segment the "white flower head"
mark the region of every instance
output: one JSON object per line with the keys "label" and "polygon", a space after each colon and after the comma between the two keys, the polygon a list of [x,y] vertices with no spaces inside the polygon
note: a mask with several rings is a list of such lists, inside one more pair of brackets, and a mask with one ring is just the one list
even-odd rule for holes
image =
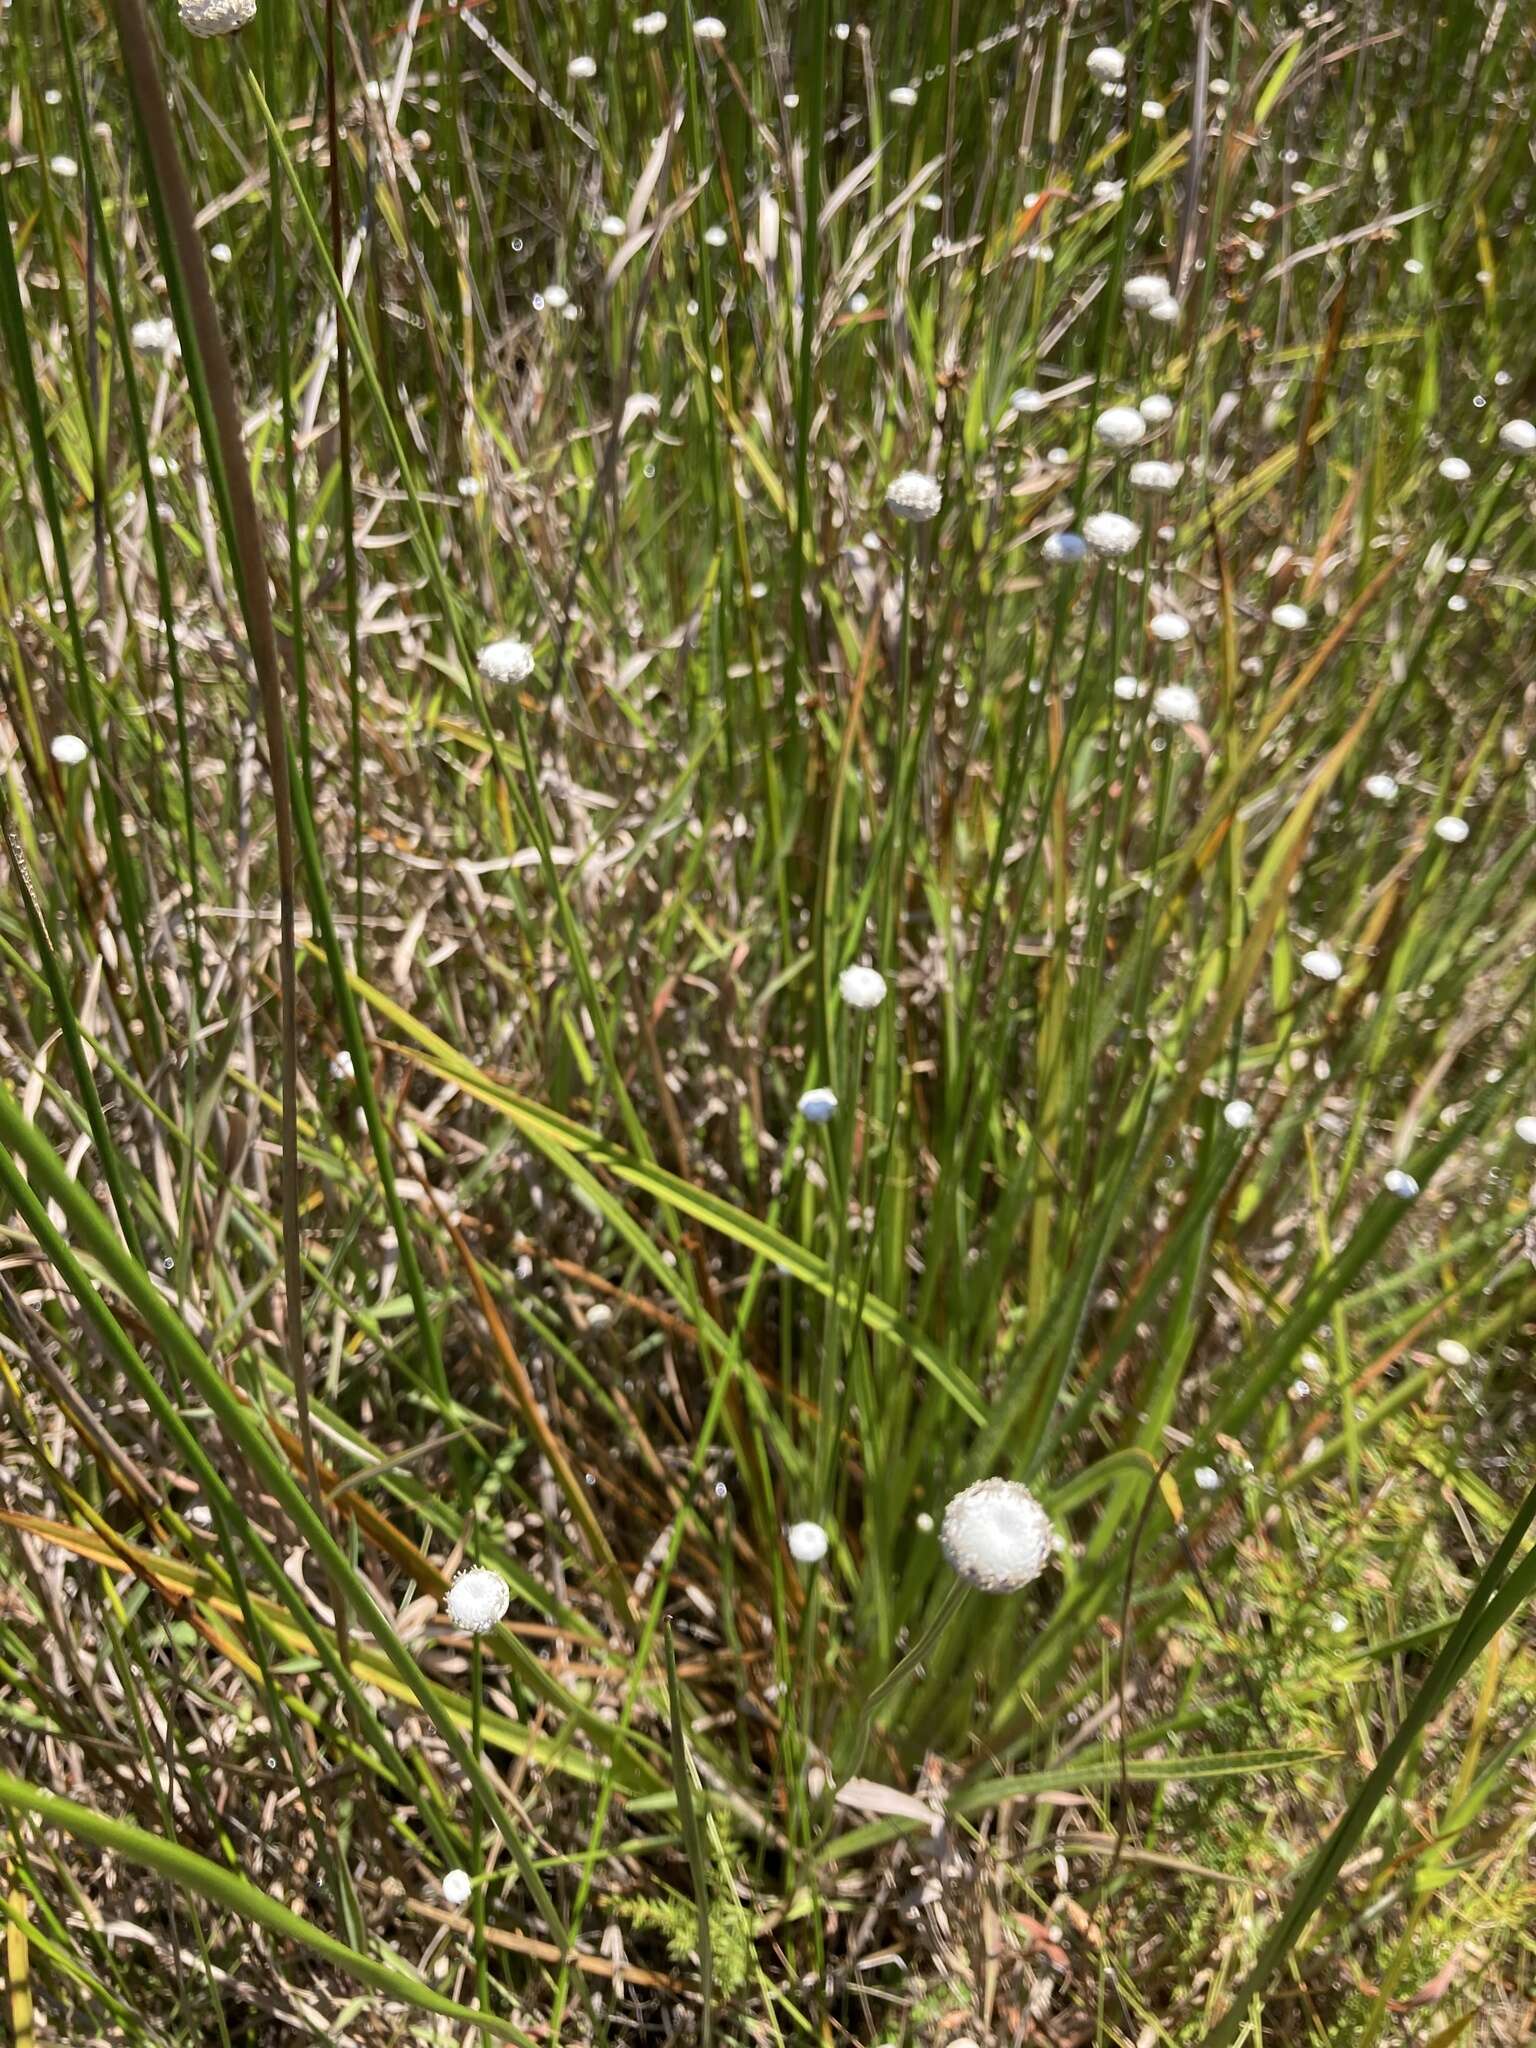
{"label": "white flower head", "polygon": [[793,1523],[788,1527],[786,1540],[792,1557],[799,1563],[809,1566],[817,1565],[826,1557],[829,1547],[829,1539],[822,1525],[814,1521],[806,1520]]}
{"label": "white flower head", "polygon": [[936,517],[942,505],[942,490],[937,480],[921,471],[909,470],[898,475],[888,486],[885,497],[886,507],[898,518],[916,524],[926,524]]}
{"label": "white flower head", "polygon": [[78,164],[74,157],[61,153],[49,157],[49,168],[54,175],[63,180],[72,180],[78,176]]}
{"label": "white flower head", "polygon": [[830,1087],[817,1087],[806,1091],[800,1096],[797,1105],[800,1115],[810,1124],[823,1125],[830,1121],[838,1108],[838,1098]]}
{"label": "white flower head", "polygon": [[907,110],[916,106],[918,98],[917,90],[909,85],[898,85],[889,90],[888,97],[891,104]]}
{"label": "white flower head", "polygon": [[1111,686],[1114,697],[1121,702],[1134,702],[1141,696],[1141,684],[1136,676],[1126,673],[1115,677]]}
{"label": "white flower head", "polygon": [[1309,615],[1306,609],[1298,603],[1284,602],[1273,607],[1270,616],[1272,623],[1284,632],[1298,632],[1304,629],[1308,623]]}
{"label": "white flower head", "polygon": [[1470,1364],[1472,1355],[1468,1347],[1462,1342],[1453,1338],[1446,1338],[1438,1341],[1436,1345],[1436,1352],[1441,1361],[1454,1367],[1461,1368]]}
{"label": "white flower head", "polygon": [[1150,495],[1166,495],[1176,488],[1182,477],[1182,464],[1172,460],[1146,459],[1131,464],[1127,477],[1132,488]]}
{"label": "white flower head", "polygon": [[1307,973],[1324,982],[1336,982],[1342,975],[1342,963],[1338,955],[1329,947],[1321,946],[1307,950],[1302,956],[1300,964]]}
{"label": "white flower head", "polygon": [[567,75],[569,79],[578,82],[588,81],[595,77],[598,67],[596,59],[589,54],[579,53],[570,58],[567,65]]}
{"label": "white flower head", "polygon": [[887,983],[879,970],[864,964],[854,963],[843,969],[839,977],[838,988],[843,1001],[852,1009],[870,1011],[879,1007],[887,994]]}
{"label": "white flower head", "polygon": [[1392,1167],[1384,1176],[1383,1184],[1388,1192],[1404,1200],[1410,1200],[1417,1196],[1420,1190],[1418,1181],[1402,1168]]}
{"label": "white flower head", "polygon": [[1463,458],[1451,454],[1441,459],[1438,465],[1438,473],[1443,479],[1456,483],[1466,482],[1471,476],[1471,465]]}
{"label": "white flower head", "polygon": [[535,670],[532,649],[514,636],[489,643],[481,648],[477,657],[477,666],[482,679],[495,686],[522,684],[529,679]]}
{"label": "white flower head", "polygon": [[706,14],[696,18],[693,28],[694,39],[701,45],[713,47],[722,45],[726,39],[727,32],[725,23],[718,17]]}
{"label": "white flower head", "polygon": [[1166,609],[1153,614],[1149,622],[1149,631],[1154,639],[1169,645],[1181,643],[1189,637],[1191,630],[1189,623],[1181,614]]}
{"label": "white flower head", "polygon": [[1202,1491],[1213,1492],[1219,1489],[1221,1482],[1219,1471],[1214,1466],[1203,1465],[1196,1468],[1193,1475],[1195,1483]]}
{"label": "white flower head", "polygon": [[88,758],[88,746],[79,736],[71,733],[62,733],[55,736],[50,743],[50,754],[54,761],[64,766],[79,766]]}
{"label": "white flower head", "polygon": [[234,33],[248,25],[256,16],[256,0],[180,0],[179,13],[182,26],[193,35],[206,38]]}
{"label": "white flower head", "polygon": [[1048,1566],[1056,1550],[1056,1534],[1049,1518],[1031,1492],[1022,1483],[996,1477],[974,1484],[952,1498],[944,1511],[940,1540],[946,1559],[959,1578],[976,1589],[995,1594],[1011,1594],[1036,1580]]}
{"label": "white flower head", "polygon": [[541,295],[545,306],[554,311],[563,311],[570,302],[569,291],[562,285],[557,282],[546,285]]}
{"label": "white flower head", "polygon": [[664,11],[654,9],[636,17],[632,24],[634,32],[643,37],[652,38],[660,36],[667,28],[667,17]]}
{"label": "white flower head", "polygon": [[1037,389],[1030,387],[1022,387],[1011,393],[1009,405],[1016,414],[1031,415],[1042,411],[1048,405],[1048,398]]}
{"label": "white flower head", "polygon": [[490,1568],[477,1566],[460,1572],[449,1587],[444,1603],[451,1621],[459,1628],[471,1634],[486,1634],[502,1620],[510,1604],[510,1588],[500,1574]]}
{"label": "white flower head", "polygon": [[446,1872],[443,1878],[441,1888],[444,1899],[450,1907],[459,1908],[468,1903],[472,1893],[472,1880],[465,1870],[456,1867]]}
{"label": "white flower head", "polygon": [[1507,453],[1526,454],[1536,450],[1536,424],[1522,418],[1511,418],[1500,427],[1498,438],[1499,444]]}
{"label": "white flower head", "polygon": [[1081,535],[1069,529],[1050,534],[1042,544],[1041,551],[1043,561],[1053,566],[1071,565],[1082,561],[1087,551],[1086,543]]}
{"label": "white flower head", "polygon": [[1172,399],[1163,393],[1155,392],[1138,399],[1137,407],[1146,423],[1154,425],[1165,424],[1172,416],[1174,408]]}
{"label": "white flower head", "polygon": [[1469,836],[1470,828],[1465,820],[1456,816],[1448,815],[1437,819],[1432,828],[1436,837],[1448,845],[1459,845],[1465,842]]}
{"label": "white flower head", "polygon": [[1145,311],[1171,295],[1166,277],[1160,273],[1149,272],[1136,274],[1126,279],[1123,289],[1123,297],[1126,304],[1133,309]]}
{"label": "white flower head", "polygon": [[1185,725],[1198,721],[1200,714],[1200,703],[1197,693],[1191,688],[1182,684],[1167,684],[1155,690],[1152,700],[1152,714],[1161,721]]}
{"label": "white flower head", "polygon": [[1141,108],[1142,117],[1149,122],[1157,122],[1163,120],[1166,116],[1167,109],[1164,103],[1155,99],[1149,98],[1143,101]]}
{"label": "white flower head", "polygon": [[1536,1115],[1523,1115],[1517,1119],[1514,1127],[1516,1136],[1524,1143],[1536,1145]]}
{"label": "white flower head", "polygon": [[166,354],[178,348],[178,337],[174,321],[168,317],[140,319],[130,327],[130,343],[136,351],[146,354]]}
{"label": "white flower head", "polygon": [[1366,793],[1376,800],[1385,803],[1392,803],[1399,794],[1399,786],[1395,777],[1385,772],[1377,772],[1366,778],[1363,785]]}
{"label": "white flower head", "polygon": [[1225,1104],[1222,1112],[1224,1121],[1232,1131],[1241,1131],[1249,1127],[1253,1121],[1254,1111],[1251,1104],[1241,1099],[1232,1099]]}
{"label": "white flower head", "polygon": [[1109,448],[1122,449],[1134,446],[1144,438],[1146,423],[1140,411],[1131,406],[1112,406],[1099,414],[1094,423],[1094,433],[1097,439]]}
{"label": "white flower head", "polygon": [[1147,318],[1165,324],[1174,324],[1180,316],[1180,307],[1178,299],[1170,295],[1147,309]]}
{"label": "white flower head", "polygon": [[1086,60],[1086,67],[1090,76],[1100,83],[1117,82],[1123,78],[1126,66],[1125,54],[1117,47],[1110,45],[1099,45],[1090,51]]}
{"label": "white flower head", "polygon": [[1089,515],[1084,521],[1082,529],[1083,538],[1091,552],[1104,557],[1119,557],[1130,553],[1138,544],[1141,530],[1134,520],[1114,511],[1103,511]]}

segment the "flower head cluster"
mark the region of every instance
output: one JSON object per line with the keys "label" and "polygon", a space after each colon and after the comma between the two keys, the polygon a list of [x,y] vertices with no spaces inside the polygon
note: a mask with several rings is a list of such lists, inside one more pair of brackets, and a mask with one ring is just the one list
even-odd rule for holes
{"label": "flower head cluster", "polygon": [[448,1589],[444,1603],[450,1619],[458,1628],[475,1635],[487,1633],[499,1623],[507,1612],[510,1600],[510,1588],[500,1574],[487,1567],[473,1567],[458,1574]]}
{"label": "flower head cluster", "polygon": [[1027,1586],[1044,1572],[1056,1551],[1056,1535],[1049,1518],[1029,1489],[1019,1482],[994,1477],[970,1486],[949,1500],[939,1534],[944,1555],[957,1576],[977,1590],[1005,1595]]}
{"label": "flower head cluster", "polygon": [[208,38],[234,33],[248,25],[256,16],[256,0],[179,0],[179,13],[182,26],[192,35]]}
{"label": "flower head cluster", "polygon": [[885,500],[888,510],[896,517],[914,524],[926,524],[936,517],[942,505],[942,490],[937,480],[923,472],[912,470],[898,475],[887,488]]}
{"label": "flower head cluster", "polygon": [[505,638],[483,646],[477,657],[478,672],[486,682],[496,686],[521,684],[532,676],[535,667],[532,651],[524,642],[516,638]]}
{"label": "flower head cluster", "polygon": [[839,977],[839,991],[843,1001],[852,1009],[870,1011],[878,1008],[885,998],[887,986],[884,976],[876,968],[856,963],[844,968]]}

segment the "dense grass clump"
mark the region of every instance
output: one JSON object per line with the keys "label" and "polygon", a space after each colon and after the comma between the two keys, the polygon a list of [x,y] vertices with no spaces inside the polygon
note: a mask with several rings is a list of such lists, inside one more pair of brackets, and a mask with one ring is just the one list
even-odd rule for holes
{"label": "dense grass clump", "polygon": [[731,12],[262,0],[12,0],[0,49],[0,642],[0,1869],[12,2038],[153,2048],[428,2042],[1516,2043],[1531,2029],[1532,1673],[1536,883],[1532,25],[1520,7],[870,8],[781,0]]}

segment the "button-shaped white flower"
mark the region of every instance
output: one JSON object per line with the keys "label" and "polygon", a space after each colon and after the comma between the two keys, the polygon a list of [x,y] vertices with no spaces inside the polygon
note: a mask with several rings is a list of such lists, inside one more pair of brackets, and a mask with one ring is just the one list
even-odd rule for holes
{"label": "button-shaped white flower", "polygon": [[720,18],[706,14],[698,17],[694,22],[693,31],[696,42],[702,45],[712,47],[723,45],[727,34],[726,25]]}
{"label": "button-shaped white flower", "polygon": [[1090,76],[1100,83],[1117,82],[1123,78],[1126,66],[1125,54],[1117,47],[1110,45],[1099,45],[1090,51],[1086,60],[1086,67]]}
{"label": "button-shaped white flower", "polygon": [[1465,820],[1456,816],[1449,815],[1437,819],[1432,828],[1436,837],[1448,845],[1459,845],[1465,842],[1469,836],[1470,828]]}
{"label": "button-shaped white flower", "polygon": [[1153,638],[1165,644],[1178,644],[1187,639],[1192,631],[1189,623],[1182,615],[1165,609],[1152,615],[1148,629]]}
{"label": "button-shaped white flower", "polygon": [[55,736],[50,744],[50,753],[54,761],[64,766],[79,766],[88,758],[88,745],[78,736],[71,733],[62,733]]}
{"label": "button-shaped white flower", "polygon": [[1404,1200],[1410,1200],[1417,1196],[1420,1191],[1418,1181],[1404,1169],[1393,1166],[1384,1176],[1383,1184],[1388,1192]]}
{"label": "button-shaped white flower", "polygon": [[1511,418],[1500,427],[1498,438],[1499,444],[1507,453],[1527,454],[1536,449],[1536,424],[1523,418]]}
{"label": "button-shaped white flower", "polygon": [[166,354],[177,347],[178,337],[174,321],[168,317],[140,319],[130,327],[130,343],[137,352],[148,354]]}
{"label": "button-shaped white flower", "polygon": [[800,1096],[797,1106],[799,1112],[807,1122],[817,1125],[823,1125],[829,1122],[838,1108],[838,1099],[832,1088],[823,1086],[807,1090]]}
{"label": "button-shaped white flower", "polygon": [[952,1498],[945,1509],[940,1535],[944,1555],[959,1578],[976,1589],[993,1594],[1013,1593],[1036,1580],[1048,1566],[1056,1550],[1056,1534],[1048,1516],[1027,1487],[1018,1482],[992,1477],[967,1488]]}
{"label": "button-shaped white flower", "polygon": [[829,1547],[829,1540],[825,1529],[815,1521],[806,1520],[791,1524],[788,1529],[786,1539],[792,1557],[799,1563],[810,1566],[820,1563],[826,1557]]}
{"label": "button-shaped white flower", "polygon": [[926,524],[938,515],[942,502],[942,490],[936,479],[921,471],[911,470],[900,474],[888,486],[885,498],[886,506],[894,516],[914,524]]}
{"label": "button-shaped white flower", "polygon": [[1441,459],[1438,465],[1438,474],[1444,479],[1457,484],[1469,480],[1471,473],[1471,466],[1465,459],[1458,456],[1449,455]]}
{"label": "button-shaped white flower", "polygon": [[520,639],[509,637],[489,643],[481,648],[477,657],[477,667],[483,679],[494,686],[517,685],[527,681],[533,674],[535,665],[532,650]]}
{"label": "button-shaped white flower", "polygon": [[1138,399],[1137,409],[1146,423],[1156,425],[1165,424],[1172,416],[1174,408],[1172,399],[1163,393],[1155,392]]}
{"label": "button-shaped white flower", "polygon": [[1126,304],[1135,310],[1147,310],[1171,295],[1166,277],[1162,273],[1138,273],[1127,279],[1123,287],[1123,297]]}
{"label": "button-shaped white flower", "polygon": [[465,1870],[456,1867],[444,1874],[441,1888],[444,1899],[451,1907],[460,1908],[469,1901],[472,1891],[472,1880]]}
{"label": "button-shaped white flower", "polygon": [[179,13],[182,26],[193,35],[206,38],[234,33],[248,25],[256,16],[256,0],[180,0]]}
{"label": "button-shaped white flower", "polygon": [[841,971],[838,985],[842,1000],[852,1009],[870,1011],[878,1008],[885,998],[887,986],[884,976],[876,968],[855,962]]}
{"label": "button-shaped white flower", "polygon": [[1133,551],[1140,538],[1140,529],[1134,520],[1114,511],[1102,511],[1090,515],[1084,520],[1082,530],[1083,539],[1091,551],[1102,557],[1121,557]]}
{"label": "button-shaped white flower", "polygon": [[1159,720],[1170,723],[1191,724],[1200,718],[1200,703],[1197,693],[1191,688],[1182,684],[1167,684],[1155,690],[1152,701],[1152,714]]}
{"label": "button-shaped white flower", "polygon": [[1094,432],[1097,439],[1106,446],[1117,449],[1129,448],[1136,445],[1145,437],[1146,423],[1142,413],[1134,406],[1112,406],[1100,413],[1094,423]]}
{"label": "button-shaped white flower", "polygon": [[1182,477],[1182,464],[1172,460],[1144,459],[1131,464],[1127,477],[1132,488],[1150,495],[1166,495],[1176,488]]}
{"label": "button-shaped white flower", "polygon": [[1234,1131],[1242,1131],[1249,1127],[1253,1121],[1254,1111],[1251,1104],[1241,1099],[1232,1099],[1223,1106],[1223,1118],[1228,1127]]}
{"label": "button-shaped white flower", "polygon": [[1516,1120],[1514,1128],[1516,1136],[1524,1143],[1536,1145],[1536,1115],[1523,1115]]}
{"label": "button-shaped white flower", "polygon": [[1270,614],[1271,621],[1280,630],[1294,633],[1305,629],[1310,616],[1304,606],[1291,602],[1283,602],[1273,607]]}
{"label": "button-shaped white flower", "polygon": [[1328,946],[1320,946],[1307,950],[1301,957],[1301,965],[1306,972],[1318,979],[1327,982],[1336,982],[1343,972],[1341,958]]}
{"label": "button-shaped white flower", "polygon": [[506,1614],[510,1600],[510,1587],[499,1573],[489,1568],[477,1566],[460,1572],[449,1587],[444,1603],[450,1619],[459,1628],[471,1634],[483,1634],[495,1627]]}
{"label": "button-shaped white flower", "polygon": [[1378,772],[1366,777],[1363,786],[1366,793],[1376,800],[1385,803],[1394,802],[1399,792],[1399,786],[1395,777],[1386,772]]}

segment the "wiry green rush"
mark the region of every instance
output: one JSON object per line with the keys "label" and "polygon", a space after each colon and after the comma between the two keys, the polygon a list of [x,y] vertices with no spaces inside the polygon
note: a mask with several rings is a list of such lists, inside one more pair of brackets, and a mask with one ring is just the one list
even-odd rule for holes
{"label": "wiry green rush", "polygon": [[528,2044],[529,2035],[486,2011],[471,2011],[403,1969],[346,1945],[233,1871],[137,1827],[0,1772],[0,1803],[16,1818],[28,1818],[144,1867],[273,1935],[309,1949],[337,1967],[345,1975],[413,2008],[472,2026],[494,2039]]}
{"label": "wiry green rush", "polygon": [[630,2030],[713,2042],[982,2040],[1021,2029],[1113,2048],[1373,2048],[1405,2030],[1514,2048],[1527,2002],[1531,1345],[1536,1319],[1536,820],[1529,721],[1536,444],[1522,343],[1536,309],[1527,124],[1536,60],[1521,10],[1468,0],[1379,20],[1327,9],[765,5],[385,9],[260,0],[200,35],[169,0],[18,0],[0,58],[7,119],[0,299],[0,1790],[8,1929],[42,2037],[223,2048],[291,2015],[360,2043],[523,2027],[560,2048]]}

